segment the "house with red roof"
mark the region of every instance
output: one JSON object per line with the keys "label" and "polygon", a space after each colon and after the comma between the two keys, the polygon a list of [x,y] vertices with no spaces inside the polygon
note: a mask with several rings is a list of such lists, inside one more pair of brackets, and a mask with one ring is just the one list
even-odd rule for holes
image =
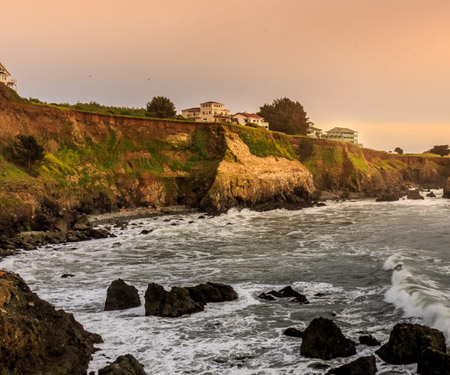
{"label": "house with red roof", "polygon": [[193,119],[197,122],[211,122],[224,123],[231,122],[231,112],[227,109],[223,103],[212,101],[200,103],[200,107],[196,107],[185,109],[181,111],[183,117]]}

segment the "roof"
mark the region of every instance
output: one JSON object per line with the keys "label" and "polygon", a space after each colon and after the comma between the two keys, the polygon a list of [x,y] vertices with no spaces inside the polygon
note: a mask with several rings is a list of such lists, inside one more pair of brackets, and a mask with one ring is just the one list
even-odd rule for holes
{"label": "roof", "polygon": [[199,103],[202,104],[222,104],[223,106],[223,103],[221,103],[214,101],[206,101],[208,102]]}
{"label": "roof", "polygon": [[326,132],[328,133],[357,133],[357,131],[352,130],[348,128],[336,127],[328,131]]}
{"label": "roof", "polygon": [[200,107],[192,107],[194,108],[182,109],[182,111],[200,111]]}
{"label": "roof", "polygon": [[309,125],[308,130],[311,131],[321,131],[322,129],[314,127],[315,126]]}
{"label": "roof", "polygon": [[241,113],[237,113],[233,116],[240,115],[241,115],[245,117],[259,119],[263,120],[263,117],[260,116],[256,114],[252,114],[244,112],[239,112]]}
{"label": "roof", "polygon": [[0,69],[5,71],[7,75],[11,76],[9,75],[11,75],[1,62],[0,63]]}

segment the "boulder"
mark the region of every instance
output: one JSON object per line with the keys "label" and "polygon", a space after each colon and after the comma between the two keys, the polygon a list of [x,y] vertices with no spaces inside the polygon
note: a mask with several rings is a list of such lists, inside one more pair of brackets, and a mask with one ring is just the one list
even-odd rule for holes
{"label": "boulder", "polygon": [[258,298],[269,301],[273,301],[277,299],[271,295],[266,293],[260,293],[262,294],[258,295]]}
{"label": "boulder", "polygon": [[186,288],[178,287],[174,287],[167,293],[162,286],[158,284],[152,283],[148,285],[145,295],[145,314],[164,317],[179,317],[183,315],[203,311],[204,307],[204,303],[194,301],[191,297],[188,290]]}
{"label": "boulder", "polygon": [[328,371],[326,375],[375,375],[377,371],[375,356],[367,356],[363,357],[356,359],[356,360],[344,365],[337,368],[332,369]]}
{"label": "boulder", "polygon": [[381,343],[371,335],[362,335],[364,336],[360,336],[359,339],[360,344],[370,346],[379,346]]}
{"label": "boulder", "polygon": [[450,198],[450,177],[448,177],[445,184],[443,194],[443,198]]}
{"label": "boulder", "polygon": [[211,302],[217,302],[232,301],[237,299],[238,295],[231,286],[223,284],[213,283],[208,283],[204,284],[200,284],[194,287],[187,287],[186,289],[188,290],[191,297],[195,302],[199,302],[205,304]]}
{"label": "boulder", "polygon": [[356,354],[355,344],[349,339],[345,338],[338,326],[333,321],[323,318],[316,318],[309,325],[304,332],[301,347],[301,354],[307,357],[320,358],[318,359],[326,360],[338,357],[347,357]]}
{"label": "boulder", "polygon": [[128,354],[123,356],[119,356],[113,363],[103,368],[98,370],[98,375],[147,375],[145,371],[143,366],[138,362],[134,356]]}
{"label": "boulder", "polygon": [[376,202],[385,202],[398,201],[400,198],[400,194],[396,192],[387,192],[385,193],[376,199]]}
{"label": "boulder", "polygon": [[431,349],[428,348],[422,352],[418,360],[417,373],[423,375],[450,375],[450,355],[448,354]]}
{"label": "boulder", "polygon": [[20,276],[9,272],[0,271],[0,362],[0,374],[43,375],[85,375],[94,349],[94,343],[101,342],[101,337],[90,333],[84,330],[81,324],[76,321],[72,315],[61,310],[57,310],[49,303],[40,299],[36,294],[32,292]]}
{"label": "boulder", "polygon": [[428,348],[443,352],[446,352],[445,339],[443,333],[435,329],[417,324],[403,323],[395,326],[391,332],[389,341],[376,351],[376,354],[384,361],[388,363],[397,365],[402,364],[409,364],[417,362],[419,356],[424,350]]}
{"label": "boulder", "polygon": [[421,195],[419,190],[409,190],[407,194],[407,199],[410,200],[424,200],[424,197]]}
{"label": "boulder", "polygon": [[296,302],[305,304],[309,304],[309,302],[305,296],[296,291],[290,286],[287,286],[277,291],[273,290],[269,292],[265,293],[260,293],[259,298],[267,300],[274,300],[276,299],[272,297],[283,298],[292,298],[291,302]]}
{"label": "boulder", "polygon": [[140,306],[141,302],[139,297],[138,290],[133,286],[129,285],[119,278],[119,279],[113,281],[107,290],[107,295],[105,305],[105,311],[116,310],[121,310]]}
{"label": "boulder", "polygon": [[283,335],[289,336],[290,337],[298,337],[302,338],[304,334],[304,332],[293,327],[290,327],[283,331]]}
{"label": "boulder", "polygon": [[434,192],[431,192],[427,194],[426,197],[435,198],[436,198],[436,196]]}

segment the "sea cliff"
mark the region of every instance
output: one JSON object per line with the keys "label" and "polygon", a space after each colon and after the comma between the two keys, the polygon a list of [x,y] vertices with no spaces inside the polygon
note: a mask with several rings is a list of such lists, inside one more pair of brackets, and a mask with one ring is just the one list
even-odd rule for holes
{"label": "sea cliff", "polygon": [[[112,211],[124,208],[145,207],[158,208],[177,205],[219,213],[233,207],[249,207],[263,209],[278,207],[296,208],[306,206],[316,191],[332,192],[336,195],[354,193],[369,196],[404,185],[420,185],[426,187],[441,187],[450,173],[450,159],[397,155],[357,147],[347,143],[291,136],[243,126],[113,116],[67,110],[49,106],[32,104],[2,87],[0,91],[0,206],[0,225],[5,233],[8,226],[11,231],[35,229],[35,219],[39,213],[66,210],[87,214]],[[18,134],[33,135],[47,153],[31,174],[18,166],[6,151]]]}

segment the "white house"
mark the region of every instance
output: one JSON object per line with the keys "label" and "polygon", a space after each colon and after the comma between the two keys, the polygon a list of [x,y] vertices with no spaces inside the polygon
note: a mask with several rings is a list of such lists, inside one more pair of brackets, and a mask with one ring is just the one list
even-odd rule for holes
{"label": "white house", "polygon": [[4,64],[0,63],[0,82],[4,84],[8,87],[13,89],[17,91],[17,82],[16,80],[11,78],[11,74],[8,71],[3,65]]}
{"label": "white house", "polygon": [[322,137],[323,138],[327,139],[343,141],[348,142],[354,144],[358,146],[362,146],[362,145],[358,143],[358,132],[347,128],[336,127],[326,132],[325,133]]}
{"label": "white house", "polygon": [[232,116],[232,121],[241,125],[256,125],[263,128],[267,130],[269,129],[269,123],[264,121],[264,118],[256,114],[252,114],[244,112],[240,112]]}
{"label": "white house", "polygon": [[322,136],[322,129],[321,129],[314,127],[312,123],[310,123],[307,130],[307,136],[313,138],[321,138]]}
{"label": "white house", "polygon": [[207,101],[209,102],[200,103],[200,107],[196,107],[182,110],[182,116],[186,118],[193,118],[197,122],[219,122],[217,123],[231,122],[231,112],[227,109],[225,107],[223,103],[212,101]]}

